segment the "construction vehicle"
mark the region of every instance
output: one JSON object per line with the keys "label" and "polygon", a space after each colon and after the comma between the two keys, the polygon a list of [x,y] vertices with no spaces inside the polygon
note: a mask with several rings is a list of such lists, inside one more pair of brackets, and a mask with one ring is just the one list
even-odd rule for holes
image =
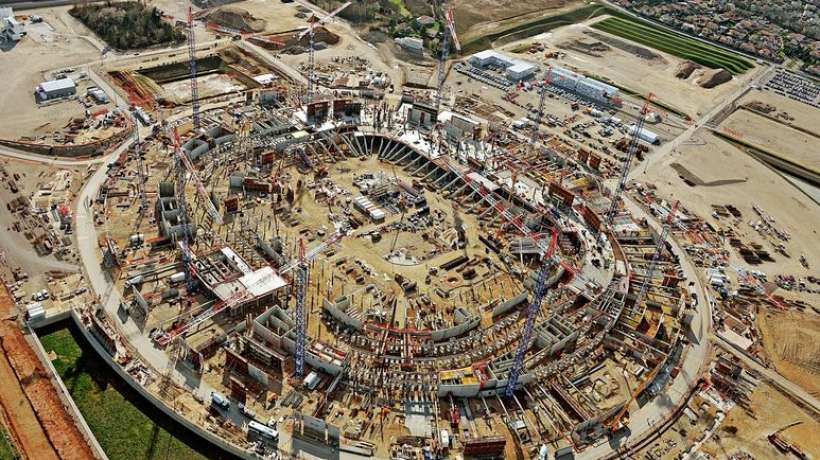
{"label": "construction vehicle", "polygon": [[780,434],[787,429],[803,423],[802,421],[797,421],[787,425],[768,435],[767,438],[772,445],[782,453],[786,455],[792,454],[801,460],[807,460],[808,458],[807,454],[797,445],[785,439]]}

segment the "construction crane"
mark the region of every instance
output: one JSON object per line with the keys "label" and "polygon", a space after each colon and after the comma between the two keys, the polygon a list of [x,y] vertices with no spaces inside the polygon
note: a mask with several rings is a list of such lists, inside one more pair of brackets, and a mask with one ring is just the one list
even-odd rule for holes
{"label": "construction crane", "polygon": [[451,38],[457,51],[460,51],[461,47],[456,34],[453,16],[452,9],[448,9],[445,13],[446,26],[442,33],[442,39],[439,59],[439,63],[437,77],[437,89],[435,99],[435,107],[438,112],[440,106],[446,73],[446,64],[449,56],[450,46],[450,40]]}
{"label": "construction crane", "polygon": [[650,281],[652,278],[665,248],[665,243],[672,226],[679,203],[679,201],[676,201],[667,216],[661,232],[658,238],[654,254],[647,271],[637,298],[636,297],[634,305],[638,307],[641,301],[647,293]]}
{"label": "construction crane", "polygon": [[192,113],[193,127],[195,131],[199,130],[201,126],[199,108],[200,110],[197,83],[197,67],[195,53],[195,34],[193,24],[193,15],[192,8],[189,4],[188,15],[188,20],[187,41],[189,57],[190,84],[191,88],[191,97]]}
{"label": "construction crane", "polygon": [[181,141],[177,129],[174,128],[173,136],[175,147],[175,152],[178,160],[177,164],[183,168],[177,171],[178,181],[180,180],[179,176],[182,176],[182,190],[177,190],[177,200],[180,201],[180,192],[184,198],[184,178],[186,170],[194,182],[198,196],[203,203],[207,212],[213,221],[221,225],[223,220],[221,215],[213,203],[193,164],[188,156],[181,147]]}
{"label": "construction crane", "polygon": [[512,397],[523,367],[524,357],[529,346],[533,331],[535,322],[542,302],[546,293],[546,281],[551,270],[559,262],[558,258],[554,255],[557,243],[558,233],[557,229],[553,229],[552,235],[547,250],[543,255],[544,259],[542,263],[534,289],[533,298],[527,309],[527,316],[512,366],[509,372],[507,385],[505,393],[507,397]]}
{"label": "construction crane", "polygon": [[[542,255],[548,253],[548,244],[542,236],[542,235],[529,229],[524,223],[525,214],[514,215],[506,204],[494,196],[486,187],[470,177],[461,173],[456,169],[450,166],[450,171],[463,181],[488,204],[499,213],[503,220],[508,224],[516,228],[522,235],[531,239]],[[576,269],[567,263],[553,256],[563,268],[581,281],[586,283],[587,281]]]}
{"label": "construction crane", "polygon": [[629,405],[637,399],[637,398],[652,381],[663,366],[663,361],[660,361],[653,369],[631,394],[629,399],[625,402],[623,406],[609,422],[604,425],[612,432],[616,432],[621,426],[621,419],[627,414]]}
{"label": "construction crane", "polygon": [[536,118],[533,120],[534,124],[533,133],[530,140],[530,151],[532,150],[539,139],[539,131],[544,112],[545,101],[547,93],[547,88],[552,84],[552,70],[551,66],[547,66],[547,74],[542,84],[540,92],[539,103],[536,114]]}
{"label": "construction crane", "polygon": [[[258,287],[264,286],[270,282],[270,278],[277,275],[273,273],[269,275],[261,277],[257,282],[252,285],[238,291],[224,300],[216,303],[209,307],[187,322],[172,330],[156,335],[154,340],[160,347],[164,347],[174,339],[208,320],[223,311],[237,305],[249,299],[253,296],[252,292]],[[314,248],[306,252],[303,259],[300,258],[282,267],[277,273],[281,275],[289,272],[303,263],[308,264],[313,260],[330,245],[342,238],[344,234],[336,232]],[[181,248],[185,254],[185,249]]]}
{"label": "construction crane", "polygon": [[145,191],[145,183],[146,179],[145,174],[145,167],[141,148],[142,148],[140,135],[139,132],[139,123],[131,112],[131,117],[134,124],[135,141],[134,146],[134,152],[137,162],[137,190],[140,200],[140,208],[139,212],[140,218],[137,222],[141,221],[143,213],[148,209],[147,197]]}
{"label": "construction crane", "polygon": [[453,39],[453,44],[457,52],[460,53],[461,51],[461,45],[457,35],[456,30],[453,11],[452,8],[448,8],[446,15],[447,28],[449,29],[451,36],[452,41]]}
{"label": "construction crane", "polygon": [[[631,163],[639,147],[639,137],[645,123],[646,116],[648,115],[651,101],[654,95],[651,93],[646,97],[646,101],[640,111],[640,115],[631,136],[622,165],[622,169],[618,184],[613,194],[609,208],[607,212],[605,221],[608,228],[612,225],[616,213],[618,209],[619,201],[626,184]],[[600,240],[601,234],[598,235]]]}
{"label": "construction crane", "polygon": [[295,310],[296,332],[295,357],[295,373],[298,378],[304,376],[305,349],[306,336],[305,325],[305,302],[308,280],[308,264],[306,260],[304,242],[301,238],[299,241],[299,248],[298,265],[296,275],[296,306]]}
{"label": "construction crane", "polygon": [[190,227],[191,218],[189,213],[185,190],[186,184],[186,169],[183,163],[183,157],[187,158],[181,147],[178,132],[175,128],[172,137],[174,144],[174,148],[176,157],[175,166],[175,194],[177,205],[179,212],[179,220],[182,227],[182,236],[176,240],[182,251],[183,265],[186,276],[186,286],[189,292],[193,290],[195,286],[195,275],[193,265],[192,253],[188,250],[188,243],[193,240]]}
{"label": "construction crane", "polygon": [[305,36],[309,36],[308,75],[307,98],[307,102],[312,102],[314,97],[315,63],[315,51],[314,47],[315,33],[315,29],[328,21],[353,3],[348,1],[337,8],[320,20],[313,14],[308,20],[308,25],[307,29],[299,34],[297,38],[299,40],[303,39]]}

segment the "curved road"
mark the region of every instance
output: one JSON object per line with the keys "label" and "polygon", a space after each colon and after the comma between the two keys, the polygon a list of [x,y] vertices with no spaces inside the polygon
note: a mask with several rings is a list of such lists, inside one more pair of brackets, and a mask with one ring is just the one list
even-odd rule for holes
{"label": "curved road", "polygon": [[[656,397],[652,401],[629,415],[628,430],[622,431],[618,437],[609,439],[605,438],[577,455],[578,459],[590,460],[608,457],[651,434],[665,419],[673,414],[678,406],[685,401],[692,387],[697,384],[709,350],[709,333],[711,329],[711,312],[706,297],[704,288],[699,278],[697,269],[687,257],[685,252],[673,238],[668,238],[673,253],[678,256],[683,270],[685,282],[693,281],[698,294],[699,301],[688,331],[683,330],[690,343],[683,356],[679,374],[662,390],[662,394]],[[624,195],[626,208],[637,218],[646,218],[648,223],[656,232],[660,233],[662,225],[655,217],[645,211],[630,198]]]}

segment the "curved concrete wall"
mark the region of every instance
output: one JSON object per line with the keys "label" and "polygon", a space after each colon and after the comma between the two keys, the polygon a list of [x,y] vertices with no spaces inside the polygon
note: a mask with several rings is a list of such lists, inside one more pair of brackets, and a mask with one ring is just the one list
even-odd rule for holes
{"label": "curved concrete wall", "polygon": [[113,361],[111,356],[83,324],[80,316],[76,311],[72,311],[70,315],[85,338],[104,361],[132,388],[162,412],[191,431],[205,440],[231,454],[247,460],[259,460],[255,455],[241,448],[226,441],[217,435],[200,427],[179,414],[154,395],[149,392],[121,367]]}

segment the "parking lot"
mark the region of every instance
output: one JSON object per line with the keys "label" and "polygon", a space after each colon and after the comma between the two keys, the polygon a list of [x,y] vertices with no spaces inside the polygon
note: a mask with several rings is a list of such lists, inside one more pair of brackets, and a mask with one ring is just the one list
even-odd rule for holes
{"label": "parking lot", "polygon": [[779,95],[802,102],[820,109],[820,85],[808,79],[796,74],[782,70],[778,70],[770,80],[765,84],[765,88],[770,90]]}

